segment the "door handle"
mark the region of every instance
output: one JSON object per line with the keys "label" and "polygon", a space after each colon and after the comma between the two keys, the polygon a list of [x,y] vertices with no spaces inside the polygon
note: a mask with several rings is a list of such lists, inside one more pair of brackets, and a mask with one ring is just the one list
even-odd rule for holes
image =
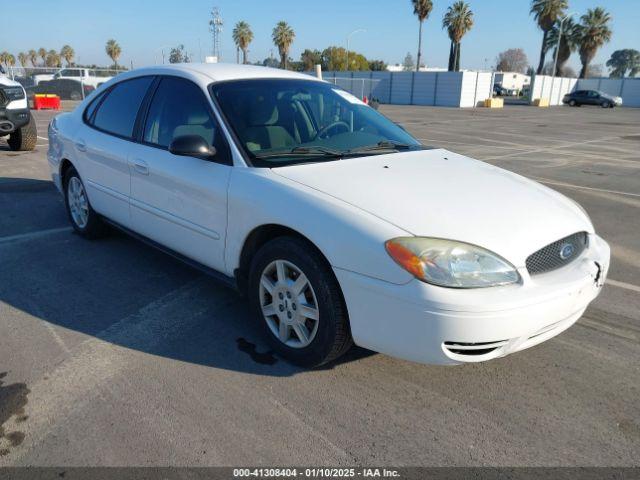
{"label": "door handle", "polygon": [[139,173],[143,175],[149,175],[149,171],[148,164],[144,161],[140,159],[136,159],[132,162],[135,170]]}
{"label": "door handle", "polygon": [[82,140],[78,140],[75,144],[76,149],[81,152],[86,152],[87,150],[86,143]]}

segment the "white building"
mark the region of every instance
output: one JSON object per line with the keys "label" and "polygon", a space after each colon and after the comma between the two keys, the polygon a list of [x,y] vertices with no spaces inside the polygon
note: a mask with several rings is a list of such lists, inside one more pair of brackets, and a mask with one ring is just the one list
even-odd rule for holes
{"label": "white building", "polygon": [[[434,72],[447,71],[447,69],[446,68],[436,67],[430,67],[422,66],[424,67],[420,67],[419,71],[422,72]],[[397,63],[399,64],[391,65],[387,65],[386,70],[392,72],[398,72],[403,71],[405,70],[404,65]],[[415,68],[411,70],[415,72]]]}
{"label": "white building", "polygon": [[517,72],[496,72],[494,78],[494,84],[498,85],[498,84],[507,89],[521,91],[525,86],[529,86],[531,81],[531,77],[527,75]]}

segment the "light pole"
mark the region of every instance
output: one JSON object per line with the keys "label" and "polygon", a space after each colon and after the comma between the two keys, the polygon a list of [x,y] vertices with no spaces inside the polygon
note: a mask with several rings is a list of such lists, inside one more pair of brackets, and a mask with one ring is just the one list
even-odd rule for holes
{"label": "light pole", "polygon": [[[156,52],[160,51],[162,56],[162,64],[166,63],[165,62],[165,49],[172,48],[168,46],[161,46],[163,47],[156,48],[155,51]],[[156,58],[156,62],[157,64],[157,60]]]}
{"label": "light pole", "polygon": [[347,37],[347,41],[346,62],[346,69],[344,69],[348,71],[349,67],[349,58],[350,40],[351,36],[358,33],[365,32],[367,31],[364,29],[356,29],[348,34]]}
{"label": "light pole", "polygon": [[554,60],[552,75],[552,78],[556,76],[556,71],[560,45],[563,33],[563,29],[564,23],[567,19],[573,17],[576,13],[569,13],[560,20],[559,33]]}

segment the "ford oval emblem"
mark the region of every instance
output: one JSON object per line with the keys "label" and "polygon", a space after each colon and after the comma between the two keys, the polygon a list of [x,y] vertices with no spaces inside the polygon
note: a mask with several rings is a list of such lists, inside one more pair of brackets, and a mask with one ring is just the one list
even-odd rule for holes
{"label": "ford oval emblem", "polygon": [[560,254],[560,259],[565,260],[569,258],[574,254],[575,248],[573,244],[569,243],[565,243],[561,245],[559,254]]}

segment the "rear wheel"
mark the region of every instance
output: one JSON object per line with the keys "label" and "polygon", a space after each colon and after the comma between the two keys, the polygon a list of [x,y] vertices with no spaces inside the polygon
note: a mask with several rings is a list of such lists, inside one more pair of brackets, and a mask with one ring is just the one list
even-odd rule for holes
{"label": "rear wheel", "polygon": [[37,130],[35,121],[30,114],[29,122],[22,127],[11,133],[7,142],[11,150],[16,151],[31,151],[35,149],[37,141]]}
{"label": "rear wheel", "polygon": [[330,267],[322,256],[309,243],[294,237],[279,237],[265,244],[253,258],[249,278],[249,296],[252,309],[269,343],[278,354],[292,363],[307,367],[319,366],[337,358],[346,352],[352,344],[347,314],[340,288]]}
{"label": "rear wheel", "polygon": [[74,229],[77,233],[86,238],[98,238],[104,236],[108,230],[99,215],[94,211],[89,202],[87,194],[84,185],[75,168],[70,167],[65,174],[63,183],[65,196],[65,204],[68,215]]}

